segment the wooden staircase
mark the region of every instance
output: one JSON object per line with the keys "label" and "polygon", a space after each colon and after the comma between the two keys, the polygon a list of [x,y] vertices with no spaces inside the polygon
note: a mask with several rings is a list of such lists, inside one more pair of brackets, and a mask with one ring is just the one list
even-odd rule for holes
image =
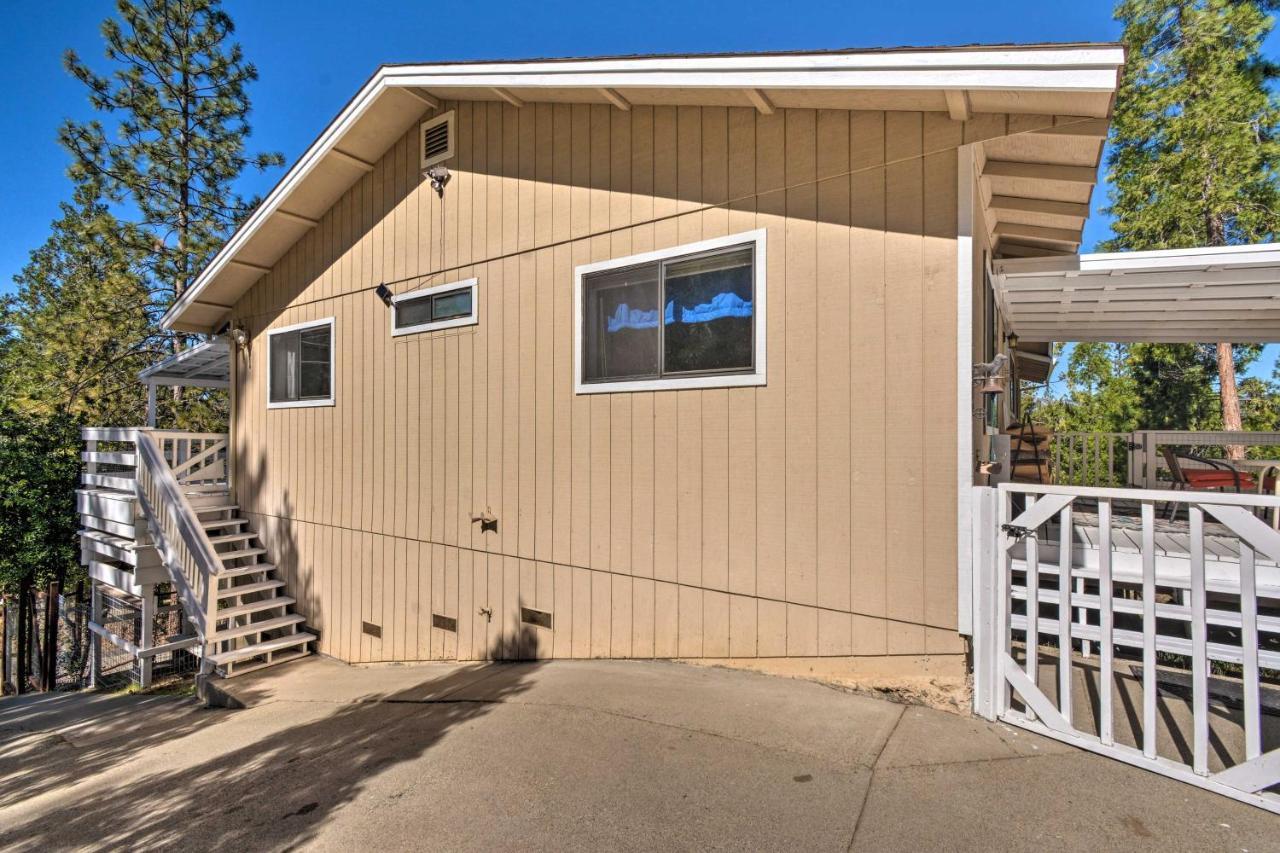
{"label": "wooden staircase", "polygon": [[[226,436],[142,430],[89,428],[83,431],[86,442],[84,486],[78,493],[82,563],[88,567],[94,589],[94,610],[91,622],[96,647],[105,638],[138,657],[142,686],[150,684],[152,660],[157,654],[184,649],[201,658],[201,670],[230,677],[307,655],[317,635],[305,629],[305,617],[294,610],[296,599],[285,594],[286,585],[260,539],[242,515],[226,477]],[[156,609],[155,585],[172,583],[182,604],[186,635],[154,643],[151,628]],[[103,626],[101,599],[103,592],[135,602],[142,615],[140,636],[130,638],[117,635]],[[128,448],[100,450],[99,443]]]}
{"label": "wooden staircase", "polygon": [[316,635],[304,630],[305,616],[294,611],[295,598],[285,595],[285,581],[278,576],[276,565],[266,561],[268,552],[255,533],[248,528],[248,520],[237,514],[239,509],[229,490],[221,493],[203,493],[190,502],[202,528],[222,564],[216,574],[217,586],[211,620],[213,628],[206,638],[209,659],[219,674],[230,677],[307,655]]}

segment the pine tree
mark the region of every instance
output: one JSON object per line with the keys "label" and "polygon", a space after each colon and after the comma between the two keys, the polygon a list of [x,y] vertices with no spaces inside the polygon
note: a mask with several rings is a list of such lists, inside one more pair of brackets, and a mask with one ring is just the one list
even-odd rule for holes
{"label": "pine tree", "polygon": [[256,67],[244,60],[240,45],[230,41],[235,27],[217,0],[117,0],[120,21],[108,18],[101,27],[107,59],[117,67],[108,77],[95,73],[71,50],[65,56],[66,69],[89,88],[92,106],[116,120],[115,134],[108,134],[99,122],[65,122],[59,137],[75,158],[71,177],[99,179],[113,200],[125,200],[138,212],[137,233],[145,239],[151,283],[177,299],[256,202],[243,200],[231,187],[245,168],[263,169],[283,163],[280,153],[247,154],[250,103],[244,86],[257,79]]}
{"label": "pine tree", "polygon": [[[1280,76],[1280,69],[1261,55],[1262,43],[1274,24],[1268,13],[1280,6],[1279,0],[1121,0],[1115,17],[1123,23],[1128,59],[1117,100],[1108,162],[1115,238],[1103,244],[1105,250],[1138,250],[1260,242],[1272,239],[1280,222],[1280,195],[1275,178],[1280,152],[1276,133],[1280,112],[1268,86]],[[1242,428],[1236,376],[1237,363],[1257,355],[1257,349],[1219,342],[1214,349],[1223,429]]]}
{"label": "pine tree", "polygon": [[17,412],[40,416],[67,415],[100,425],[140,424],[145,408],[145,395],[136,374],[161,354],[164,341],[155,331],[155,321],[163,307],[153,302],[139,270],[140,257],[120,235],[124,227],[113,217],[91,183],[77,189],[75,202],[61,204],[62,216],[53,223],[47,242],[31,253],[29,262],[15,278],[17,290],[0,305],[0,325],[7,342],[0,352],[0,403]]}

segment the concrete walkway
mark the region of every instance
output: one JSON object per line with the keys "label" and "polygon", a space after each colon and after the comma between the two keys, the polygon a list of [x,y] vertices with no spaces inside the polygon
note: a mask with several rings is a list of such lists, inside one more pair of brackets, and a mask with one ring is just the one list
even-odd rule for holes
{"label": "concrete walkway", "polygon": [[245,710],[204,710],[185,699],[93,696],[26,697],[0,701],[0,848],[16,850],[87,848],[285,849],[297,846],[332,850],[493,849],[1091,850],[1276,850],[1280,821],[1262,811],[1011,728],[855,695],[802,681],[667,663],[586,661],[515,665],[350,667],[317,658],[229,682]]}

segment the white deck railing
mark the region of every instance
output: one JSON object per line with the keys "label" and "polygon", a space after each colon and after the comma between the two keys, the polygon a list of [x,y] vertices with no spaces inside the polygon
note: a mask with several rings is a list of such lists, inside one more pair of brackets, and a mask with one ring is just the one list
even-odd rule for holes
{"label": "white deck railing", "polygon": [[[1262,752],[1261,695],[1275,692],[1280,665],[1280,534],[1258,516],[1280,505],[1273,496],[1006,484],[996,489],[978,489],[975,528],[975,711],[989,718],[1003,720],[1279,812],[1280,798],[1263,790],[1280,782],[1280,751]],[[1157,685],[1181,679],[1190,684],[1189,706],[1176,714]],[[1210,696],[1232,694],[1239,705],[1237,719],[1210,704]],[[1096,668],[1096,696],[1081,695],[1078,683],[1085,668]],[[1170,502],[1182,507],[1183,523],[1163,520]],[[1189,743],[1187,756],[1169,744]],[[1086,660],[1090,644],[1097,649],[1097,660]]]}
{"label": "white deck railing", "polygon": [[[1165,447],[1213,448],[1240,446],[1248,448],[1275,448],[1275,454],[1265,453],[1268,458],[1280,459],[1280,432],[1197,431],[1181,430],[1140,430],[1126,433],[1076,431],[1055,433],[1050,444],[1049,455],[1054,483],[1104,487],[1128,487],[1150,489],[1167,489],[1174,484],[1161,450]],[[1188,469],[1203,467],[1191,460],[1181,463]]]}
{"label": "white deck railing", "polygon": [[[92,519],[85,536],[96,536],[85,548],[90,553],[106,549],[126,554],[154,547],[183,604],[183,613],[202,639],[213,629],[209,614],[216,612],[217,572],[224,566],[202,527],[188,496],[229,489],[228,435],[216,433],[197,433],[137,428],[83,428],[81,435],[85,443],[83,483],[87,487],[105,490],[107,495],[132,495],[142,509],[150,541],[133,541],[133,513],[113,519]],[[161,650],[190,646],[187,640],[160,646],[152,645],[151,619],[155,604],[148,585],[142,597],[142,630],[137,644],[122,641],[102,628],[95,584],[93,623],[96,638],[104,637],[140,657],[144,687],[150,679],[150,660]],[[107,531],[112,536],[105,546],[100,537]]]}

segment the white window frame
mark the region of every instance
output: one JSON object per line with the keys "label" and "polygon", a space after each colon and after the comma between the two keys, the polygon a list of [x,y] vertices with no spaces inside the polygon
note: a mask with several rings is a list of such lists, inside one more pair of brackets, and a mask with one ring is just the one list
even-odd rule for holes
{"label": "white window frame", "polygon": [[[280,409],[334,406],[336,394],[336,333],[335,318],[331,317],[303,322],[267,331],[266,387],[266,400],[268,409]],[[327,398],[275,402],[271,401],[271,384],[272,380],[271,361],[272,339],[281,334],[328,326],[330,333],[330,390]]]}
{"label": "white window frame", "polygon": [[419,126],[418,144],[422,147],[427,131],[442,123],[448,125],[447,132],[448,146],[444,152],[429,158],[425,156],[425,151],[420,151],[420,169],[425,170],[431,166],[452,159],[455,153],[455,137],[456,125],[454,121],[455,111],[451,110],[441,115],[423,122]]}
{"label": "white window frame", "polygon": [[[479,324],[478,278],[472,278],[464,280],[429,287],[393,296],[390,317],[391,333],[392,337]],[[396,327],[396,316],[399,302],[403,301],[432,296],[441,293],[469,288],[471,296],[471,314],[464,316],[438,321],[434,321],[401,328]]]}
{"label": "white window frame", "polygon": [[[574,394],[625,393],[629,392],[708,388],[756,386],[766,385],[766,229],[756,229],[731,235],[644,253],[579,266],[575,268],[574,287]],[[583,382],[583,316],[584,280],[587,275],[603,271],[648,263],[748,244],[754,246],[753,265],[753,307],[754,335],[753,370],[749,372],[666,377],[655,379]]]}

